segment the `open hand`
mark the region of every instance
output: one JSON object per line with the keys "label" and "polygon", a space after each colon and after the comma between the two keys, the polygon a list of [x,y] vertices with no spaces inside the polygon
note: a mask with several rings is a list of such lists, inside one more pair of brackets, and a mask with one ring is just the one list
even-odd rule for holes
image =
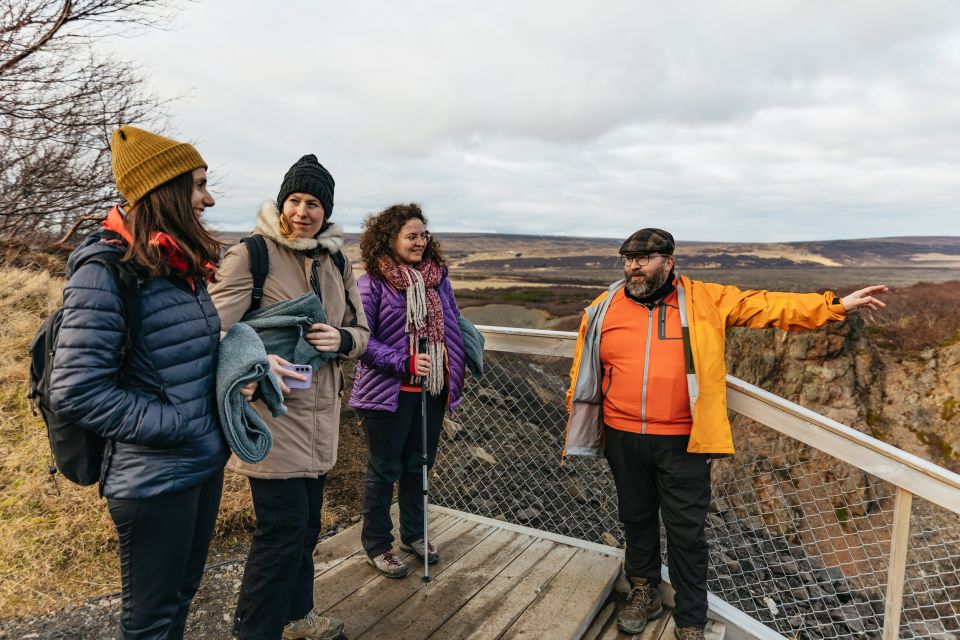
{"label": "open hand", "polygon": [[842,299],[841,302],[844,308],[847,312],[857,309],[865,308],[873,310],[879,310],[887,306],[873,295],[888,292],[888,287],[884,285],[874,285],[853,292]]}

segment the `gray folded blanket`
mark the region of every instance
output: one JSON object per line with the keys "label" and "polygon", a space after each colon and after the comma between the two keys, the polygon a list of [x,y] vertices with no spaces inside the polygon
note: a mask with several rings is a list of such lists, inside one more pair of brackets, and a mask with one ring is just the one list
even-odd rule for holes
{"label": "gray folded blanket", "polygon": [[463,340],[465,349],[466,363],[472,374],[476,377],[480,377],[484,374],[483,358],[483,354],[485,339],[472,323],[462,315],[459,315],[457,319],[460,330]]}
{"label": "gray folded blanket", "polygon": [[266,350],[263,343],[254,329],[242,322],[233,325],[221,342],[217,367],[216,390],[221,427],[231,450],[243,461],[249,463],[258,463],[266,457],[272,446],[272,437],[269,427],[240,392],[241,388],[252,382],[259,382],[258,393],[274,417],[281,415],[287,411],[280,388],[270,368]]}
{"label": "gray folded blanket", "polygon": [[267,353],[275,354],[292,363],[301,364],[310,364],[315,371],[336,356],[336,352],[318,352],[304,337],[313,323],[327,323],[327,317],[320,300],[313,292],[302,295],[295,299],[277,303],[252,311],[242,318],[242,322],[254,329],[259,336]]}

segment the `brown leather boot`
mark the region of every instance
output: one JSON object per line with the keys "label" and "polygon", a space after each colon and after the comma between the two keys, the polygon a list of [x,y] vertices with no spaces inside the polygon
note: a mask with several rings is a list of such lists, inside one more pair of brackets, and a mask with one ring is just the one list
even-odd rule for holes
{"label": "brown leather boot", "polygon": [[632,588],[618,615],[617,624],[620,631],[627,634],[638,634],[643,631],[648,621],[657,619],[664,615],[664,611],[657,587],[650,584],[645,578],[629,578]]}

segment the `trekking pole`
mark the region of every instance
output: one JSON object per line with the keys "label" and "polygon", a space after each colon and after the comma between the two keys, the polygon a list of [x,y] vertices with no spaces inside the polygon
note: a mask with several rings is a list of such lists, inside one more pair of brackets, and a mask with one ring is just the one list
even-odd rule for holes
{"label": "trekking pole", "polygon": [[[429,548],[427,507],[429,502],[428,485],[428,455],[427,398],[427,376],[421,376],[421,408],[422,430],[422,483],[423,505],[423,534],[424,556],[423,560],[424,574],[421,579],[424,584],[429,583],[431,579],[429,575]],[[420,337],[418,343],[418,353],[427,353],[427,337]]]}

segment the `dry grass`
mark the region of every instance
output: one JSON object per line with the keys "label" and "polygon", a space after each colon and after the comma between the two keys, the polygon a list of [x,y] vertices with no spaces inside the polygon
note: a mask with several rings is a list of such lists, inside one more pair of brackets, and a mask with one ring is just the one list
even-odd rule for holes
{"label": "dry grass", "polygon": [[112,527],[94,489],[78,487],[60,479],[60,494],[48,473],[50,456],[43,423],[33,412],[27,397],[27,353],[29,342],[40,323],[60,302],[64,282],[43,272],[4,268],[0,272],[0,312],[6,320],[0,327],[0,458],[0,542],[0,616],[56,607],[63,598],[115,590],[117,573],[113,556]]}
{"label": "dry grass", "polygon": [[33,611],[53,609],[81,596],[118,590],[118,580],[112,524],[94,488],[76,486],[62,479],[55,484],[48,471],[51,460],[43,421],[33,413],[27,392],[29,342],[42,320],[60,304],[64,281],[44,273],[3,267],[0,271],[0,312],[6,320],[0,327],[0,486],[0,617]]}

